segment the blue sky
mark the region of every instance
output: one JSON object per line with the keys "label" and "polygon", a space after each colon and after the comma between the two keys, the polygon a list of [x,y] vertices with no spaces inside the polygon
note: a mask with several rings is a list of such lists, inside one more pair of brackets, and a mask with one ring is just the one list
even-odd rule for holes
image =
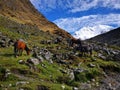
{"label": "blue sky", "polygon": [[39,11],[50,21],[54,22],[55,23],[61,28],[67,31],[72,34],[84,27],[93,27],[99,25],[103,25],[105,27],[109,27],[107,26],[114,28],[120,27],[120,0],[30,0],[36,8]]}

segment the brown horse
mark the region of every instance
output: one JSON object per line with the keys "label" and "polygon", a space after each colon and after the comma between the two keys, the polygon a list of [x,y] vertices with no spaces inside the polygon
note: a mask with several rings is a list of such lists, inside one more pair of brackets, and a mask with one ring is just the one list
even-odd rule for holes
{"label": "brown horse", "polygon": [[28,55],[29,55],[31,51],[27,46],[23,40],[17,40],[14,44],[14,49],[15,57],[18,56],[22,56],[23,49],[24,50],[25,50],[27,54]]}

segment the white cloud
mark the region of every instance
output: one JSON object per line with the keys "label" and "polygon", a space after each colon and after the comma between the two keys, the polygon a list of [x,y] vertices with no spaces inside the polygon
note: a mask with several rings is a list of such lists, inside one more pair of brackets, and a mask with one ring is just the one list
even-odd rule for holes
{"label": "white cloud", "polygon": [[107,15],[95,15],[85,16],[78,18],[62,18],[54,21],[54,23],[55,23],[60,27],[63,29],[64,29],[69,32],[72,33],[73,33],[78,30],[84,27],[90,26],[91,27],[95,26],[96,25],[103,25],[114,26],[119,27],[120,25],[120,14],[109,14]]}
{"label": "white cloud", "polygon": [[48,12],[57,8],[64,9],[62,10],[66,9],[70,12],[74,13],[82,11],[88,10],[92,8],[102,7],[114,9],[120,9],[120,0],[30,0],[36,7],[38,9],[41,11]]}

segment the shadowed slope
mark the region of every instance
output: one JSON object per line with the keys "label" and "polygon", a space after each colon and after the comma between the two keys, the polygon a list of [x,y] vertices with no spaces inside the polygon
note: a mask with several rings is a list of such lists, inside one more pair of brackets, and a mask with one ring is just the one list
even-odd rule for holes
{"label": "shadowed slope", "polygon": [[88,40],[92,41],[95,41],[105,43],[107,43],[111,45],[115,45],[120,46],[120,28],[119,28],[112,30],[108,32],[97,36],[90,39]]}

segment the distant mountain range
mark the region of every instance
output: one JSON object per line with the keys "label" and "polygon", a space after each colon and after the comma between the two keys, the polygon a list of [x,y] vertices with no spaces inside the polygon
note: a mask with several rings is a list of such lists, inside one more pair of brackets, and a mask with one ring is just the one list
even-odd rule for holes
{"label": "distant mountain range", "polygon": [[74,33],[73,35],[75,38],[79,38],[83,40],[88,39],[93,37],[107,32],[113,29],[113,27],[106,25],[98,25],[94,26],[90,27],[91,26],[84,27]]}
{"label": "distant mountain range", "polygon": [[93,37],[94,38],[89,39],[89,41],[99,42],[106,43],[110,45],[116,45],[120,47],[120,27],[116,29],[114,29],[112,30],[103,34]]}

